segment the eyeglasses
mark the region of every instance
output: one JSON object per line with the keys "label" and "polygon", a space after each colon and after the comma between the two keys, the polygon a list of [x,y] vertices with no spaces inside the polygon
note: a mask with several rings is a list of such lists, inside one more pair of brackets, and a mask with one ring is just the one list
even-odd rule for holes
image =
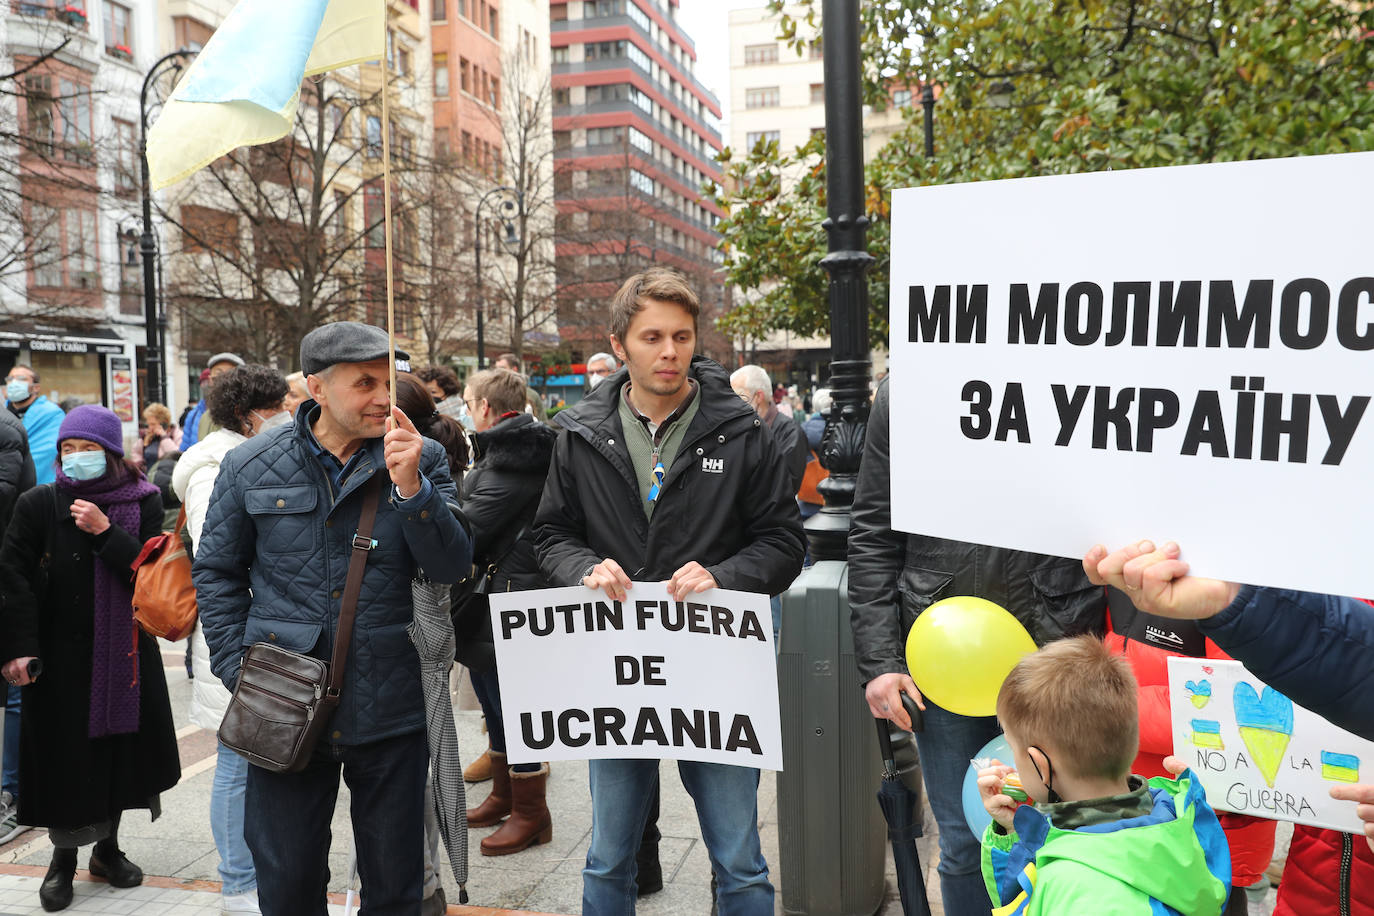
{"label": "eyeglasses", "polygon": [[475,411],[475,405],[486,400],[485,398],[477,398],[471,399],[463,398],[464,404],[468,407],[470,411]]}
{"label": "eyeglasses", "polygon": [[608,377],[612,371],[604,367],[600,369],[589,369],[587,372],[588,375],[603,377]]}

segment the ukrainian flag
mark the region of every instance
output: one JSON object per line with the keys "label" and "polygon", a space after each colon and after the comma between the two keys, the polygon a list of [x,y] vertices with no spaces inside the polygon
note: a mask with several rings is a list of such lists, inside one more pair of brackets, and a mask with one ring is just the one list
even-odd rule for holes
{"label": "ukrainian flag", "polygon": [[1322,778],[1327,780],[1354,783],[1359,782],[1359,773],[1360,763],[1359,758],[1354,755],[1322,751],[1320,757],[1322,768]]}
{"label": "ukrainian flag", "polygon": [[148,132],[147,155],[152,187],[156,190],[177,182],[237,147],[270,142],[286,135],[292,129],[302,80],[307,76],[384,56],[386,0],[240,0],[194,61]]}
{"label": "ukrainian flag", "polygon": [[1224,748],[1220,732],[1220,722],[1215,720],[1191,719],[1192,732],[1191,739],[1195,746],[1220,750]]}

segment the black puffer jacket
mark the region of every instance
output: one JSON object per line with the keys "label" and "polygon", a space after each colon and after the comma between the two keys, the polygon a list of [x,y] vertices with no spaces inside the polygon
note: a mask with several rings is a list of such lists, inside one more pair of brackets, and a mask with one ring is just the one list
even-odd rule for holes
{"label": "black puffer jacket", "polygon": [[1106,590],[1089,582],[1079,560],[908,534],[891,529],[889,429],[889,388],[886,380],[880,385],[871,411],[866,442],[853,505],[849,545],[848,590],[857,663],[864,683],[883,673],[907,673],[904,651],[906,635],[918,615],[933,603],[951,596],[970,595],[987,599],[1007,609],[1024,625],[1038,645],[1069,635],[1105,632]]}
{"label": "black puffer jacket", "polygon": [[611,557],[636,581],[664,581],[692,559],[704,565],[722,588],[773,594],[786,590],[800,571],[805,547],[800,516],[774,440],[754,411],[733,392],[724,369],[706,358],[694,357],[688,373],[699,383],[700,407],[664,480],[663,492],[649,521],[641,507],[639,487],[625,445],[617,403],[628,373],[623,367],[577,405],[556,415],[555,422],[562,426],[536,521],[536,544],[541,568],[551,585],[578,585],[587,567]]}
{"label": "black puffer jacket", "polygon": [[[496,568],[486,586],[489,592],[545,588],[546,584],[535,556],[533,525],[558,433],[528,413],[522,413],[474,435],[475,462],[464,478],[459,501],[473,533],[474,567],[479,573],[493,564]],[[457,660],[474,671],[488,670],[496,661],[490,614],[468,612],[456,616]],[[466,599],[463,588],[454,588],[455,607]]]}
{"label": "black puffer jacket", "polygon": [[30,452],[27,434],[22,422],[8,410],[0,408],[0,537],[7,527],[14,510],[19,495],[35,486],[35,468]]}
{"label": "black puffer jacket", "polygon": [[[460,501],[472,530],[474,545],[474,565],[480,567],[500,559],[498,570],[491,583],[492,591],[535,589],[545,586],[534,551],[533,523],[554,450],[558,432],[536,420],[531,414],[522,413],[474,435],[476,461],[464,479]],[[511,539],[523,529],[526,533],[512,546]],[[504,558],[499,555],[510,547]]]}

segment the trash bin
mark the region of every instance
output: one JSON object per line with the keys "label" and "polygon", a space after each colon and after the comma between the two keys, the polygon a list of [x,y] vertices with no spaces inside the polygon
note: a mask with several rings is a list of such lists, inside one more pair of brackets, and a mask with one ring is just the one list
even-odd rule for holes
{"label": "trash bin", "polygon": [[784,913],[817,916],[871,916],[883,903],[887,829],[874,795],[882,770],[872,718],[864,701],[855,662],[847,590],[847,562],[823,560],[806,569],[782,597],[782,630],[778,666],[784,769],[778,776],[778,811],[782,901]]}

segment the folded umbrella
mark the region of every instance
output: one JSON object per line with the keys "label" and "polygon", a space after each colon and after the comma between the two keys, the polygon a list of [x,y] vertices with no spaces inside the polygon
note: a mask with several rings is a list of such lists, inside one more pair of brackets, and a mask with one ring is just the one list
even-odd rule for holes
{"label": "folded umbrella", "polygon": [[[876,722],[884,768],[877,798],[888,825],[888,833],[892,847],[903,914],[907,916],[931,916],[916,840],[922,836],[922,820],[919,791],[908,786],[902,777],[918,771],[914,760],[908,767],[899,768],[893,746],[890,720],[877,718]],[[902,701],[910,716],[915,731],[923,728],[922,714],[908,695],[902,694]],[[912,741],[911,736],[899,731],[899,740]],[[915,782],[919,787],[919,775]]]}

